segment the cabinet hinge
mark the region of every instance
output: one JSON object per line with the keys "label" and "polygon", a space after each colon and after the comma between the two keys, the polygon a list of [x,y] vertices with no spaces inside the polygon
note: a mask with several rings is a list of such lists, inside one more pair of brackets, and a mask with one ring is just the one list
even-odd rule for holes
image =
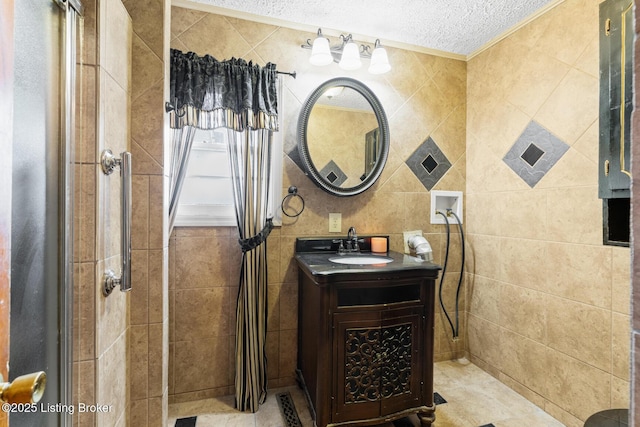
{"label": "cabinet hinge", "polygon": [[610,168],[610,164],[609,160],[605,160],[604,165],[604,172],[605,176],[609,176]]}
{"label": "cabinet hinge", "polygon": [[609,17],[605,22],[605,26],[604,31],[605,29],[605,34],[606,36],[610,36],[611,30],[611,20]]}

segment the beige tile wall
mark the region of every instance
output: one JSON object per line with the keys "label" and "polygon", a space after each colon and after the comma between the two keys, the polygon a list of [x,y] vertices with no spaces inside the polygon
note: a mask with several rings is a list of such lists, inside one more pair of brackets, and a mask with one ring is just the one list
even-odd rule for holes
{"label": "beige tile wall", "polygon": [[127,395],[127,370],[128,296],[116,291],[112,297],[106,299],[102,294],[102,276],[107,268],[119,273],[121,260],[119,241],[120,180],[117,173],[107,176],[102,173],[98,161],[101,152],[107,147],[117,154],[129,148],[129,106],[131,55],[131,19],[120,1],[99,2],[87,0],[84,4],[83,30],[78,33],[85,36],[80,45],[83,49],[79,60],[77,96],[79,105],[77,127],[75,214],[74,349],[74,403],[110,405],[111,411],[100,413],[78,413],[74,418],[74,425],[84,426],[103,425],[127,425],[127,400],[121,397]]}
{"label": "beige tile wall", "polygon": [[[464,190],[466,170],[465,149],[466,91],[466,62],[400,49],[388,49],[393,68],[389,74],[373,77],[365,71],[343,72],[335,64],[322,68],[312,67],[308,62],[309,51],[299,46],[315,34],[193,10],[173,7],[171,26],[171,46],[180,50],[212,55],[220,60],[237,57],[263,64],[273,61],[281,71],[297,71],[298,78],[284,77],[285,90],[281,100],[284,123],[281,133],[285,146],[292,146],[296,140],[296,122],[303,102],[315,87],[332,77],[347,76],[361,80],[375,92],[385,108],[391,126],[391,148],[387,165],[380,179],[372,189],[357,197],[337,198],[320,191],[288,157],[284,155],[283,195],[290,184],[297,186],[306,203],[305,212],[296,219],[285,218],[283,226],[274,230],[268,240],[269,268],[268,374],[270,388],[293,384],[297,353],[297,272],[292,258],[295,238],[300,236],[328,235],[328,212],[342,212],[343,235],[352,224],[360,234],[382,233],[391,235],[391,249],[403,251],[402,231],[421,229],[434,248],[437,263],[444,259],[444,227],[429,224],[430,194],[403,162],[430,135],[454,166],[436,186],[435,190]],[[171,401],[178,402],[232,393],[235,311],[238,278],[239,254],[236,228],[175,228],[170,241],[170,336],[169,391]],[[443,360],[464,355],[465,340],[452,343],[440,307],[436,305],[437,316],[436,359]],[[459,240],[456,235],[452,239],[452,252],[445,294],[450,307],[460,269]]]}
{"label": "beige tile wall", "polygon": [[[75,234],[74,353],[74,402],[112,404],[114,410],[103,414],[81,413],[74,417],[74,426],[148,425],[166,425],[168,394],[168,241],[165,222],[167,207],[163,196],[167,177],[163,169],[165,116],[163,106],[167,82],[165,65],[168,45],[169,0],[119,1],[85,0],[84,4],[82,58],[78,70],[79,118],[77,123],[78,147],[76,153]],[[117,173],[107,178],[99,170],[97,160],[103,148],[110,148],[116,154],[129,149],[132,153],[133,178],[132,269],[132,291],[124,295],[117,288],[108,299],[101,294],[102,273],[108,267],[120,272],[119,238],[119,180]]]}
{"label": "beige tile wall", "polygon": [[[597,410],[629,406],[630,249],[602,245],[602,206],[597,194],[598,122],[598,0],[568,0],[468,61],[467,140],[467,228],[473,253],[467,290],[469,303],[468,344],[472,360],[540,406],[568,426],[582,426],[585,419]],[[570,149],[541,181],[532,189],[501,160],[531,120],[535,120],[569,145]]]}
{"label": "beige tile wall", "polygon": [[133,175],[132,272],[132,284],[130,309],[129,366],[130,426],[153,426],[166,425],[168,394],[168,269],[167,202],[165,198],[167,178],[165,169],[164,150],[165,125],[164,100],[168,98],[165,91],[168,86],[166,63],[168,52],[168,28],[170,13],[169,0],[123,0],[131,17],[133,26],[132,47],[131,106],[131,144]]}
{"label": "beige tile wall", "polygon": [[[580,425],[578,419],[603,406],[628,404],[628,249],[598,247],[600,214],[592,195],[597,157],[597,127],[593,123],[593,79],[597,78],[596,1],[570,1],[469,62],[470,79],[469,92],[468,138],[464,132],[465,115],[464,63],[395,49],[392,59],[407,66],[381,79],[358,76],[377,91],[389,84],[384,104],[396,124],[389,167],[373,192],[339,204],[347,225],[362,220],[361,232],[390,232],[398,249],[401,229],[423,228],[442,259],[442,230],[429,225],[424,216],[412,214],[428,206],[428,195],[402,163],[419,142],[414,140],[431,134],[455,165],[439,188],[465,190],[465,137],[470,157],[468,191],[475,199],[465,204],[475,212],[466,219],[479,218],[470,228],[473,274],[469,290],[470,336],[483,338],[470,346],[475,361],[569,425]],[[82,79],[82,120],[78,120],[82,142],[77,152],[76,291],[74,357],[76,401],[95,402],[101,369],[96,369],[96,275],[96,116],[100,69],[97,57],[96,1],[85,0],[83,65],[78,69]],[[295,235],[325,234],[327,211],[321,203],[336,200],[313,188],[287,158],[285,184],[294,183],[302,189],[309,206],[303,217],[275,232],[270,239],[271,268],[269,341],[273,384],[290,382],[290,369],[296,361],[289,348],[295,341],[295,312],[288,305],[295,300],[295,274],[290,258]],[[572,148],[535,190],[530,190],[507,171],[499,159],[532,117],[569,142]],[[295,105],[288,121],[292,122],[306,91],[322,80],[338,74],[336,69],[314,76],[295,45],[313,35],[254,23],[251,35],[245,25],[245,50],[224,42],[221,59],[242,53],[258,55],[252,47],[256,45],[269,60],[282,57],[274,44],[288,44],[280,69],[305,69],[306,78],[288,83],[286,101]],[[567,355],[569,339],[590,339],[577,322],[572,333],[549,325],[547,303],[570,307],[579,318],[588,321],[610,314],[611,324],[598,329],[598,337],[611,333],[611,355]],[[157,64],[163,63],[163,34],[156,34],[168,16],[165,5],[155,8],[146,0],[137,11],[148,9],[148,19],[140,19],[133,41],[135,49]],[[243,27],[241,20],[178,10],[174,26],[185,25],[171,34],[177,47],[194,46],[192,50],[206,52],[205,40],[185,29],[215,23],[232,33]],[[529,196],[553,208],[578,191],[583,193],[568,205],[573,213],[583,215],[579,223],[546,213],[532,204],[533,212],[509,212],[505,221],[493,221],[495,206],[530,200]],[[148,197],[159,193],[160,182],[153,186],[143,176],[134,188],[143,195],[145,215],[137,215],[135,226],[145,230],[160,223],[163,202]],[[131,394],[143,397],[132,404],[133,419],[149,421],[149,414],[163,414],[165,397],[152,398],[131,386]],[[133,68],[131,97],[154,96],[140,83],[162,79],[162,67]],[[158,142],[134,147],[138,169],[157,176]],[[145,315],[159,316],[166,304],[163,291],[149,293],[144,285]],[[206,230],[232,249],[236,230],[232,229]],[[146,253],[157,273],[167,261],[164,248]],[[415,124],[411,129],[401,125],[414,116],[427,117],[426,112],[436,121]],[[413,94],[436,100],[429,106],[418,103],[402,104]],[[525,302],[525,314],[515,310],[500,310],[514,301]],[[73,419],[80,425],[95,425],[96,419],[90,414]],[[494,260],[507,255],[520,264],[514,269]],[[187,242],[193,230],[172,236],[172,252],[181,237]],[[447,349],[441,331],[437,340],[437,354],[446,355]],[[453,108],[438,110],[446,101],[444,93],[454,94]],[[233,302],[235,277],[228,272],[229,298]],[[579,95],[584,104],[571,106],[573,96],[563,97],[562,92]],[[563,121],[563,111],[584,111],[579,116]],[[137,282],[149,283],[149,263]],[[597,269],[579,259],[604,261]],[[408,69],[421,75],[418,79],[404,79]],[[597,397],[587,394],[588,411],[582,402],[591,386]],[[295,138],[293,125],[288,127],[284,138]],[[212,388],[208,384],[196,395],[210,395]],[[151,348],[163,348],[162,339],[153,339]],[[230,335],[225,353],[230,353],[234,338]],[[171,302],[174,310],[177,291],[172,289]],[[211,299],[220,298],[219,291],[211,290]],[[610,358],[611,370],[600,369]],[[121,344],[108,348],[121,354]],[[271,35],[280,42],[263,43]],[[156,232],[141,244],[159,238]],[[555,347],[547,342],[548,327]],[[575,317],[551,313],[562,320]],[[546,274],[540,274],[540,265],[548,266]],[[103,369],[122,369],[105,363]],[[580,282],[568,270],[579,272]],[[537,226],[518,227],[519,222]],[[170,376],[177,369],[173,360]],[[142,344],[150,345],[143,333]],[[592,273],[605,281],[591,279]],[[535,319],[530,326],[523,319]],[[481,116],[482,109],[493,114]]]}

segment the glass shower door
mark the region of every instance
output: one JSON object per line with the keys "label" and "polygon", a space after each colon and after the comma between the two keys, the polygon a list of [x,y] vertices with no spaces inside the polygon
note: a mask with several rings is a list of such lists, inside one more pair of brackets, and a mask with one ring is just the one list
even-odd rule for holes
{"label": "glass shower door", "polygon": [[71,352],[73,231],[73,104],[74,100],[76,16],[72,0],[19,0],[14,3],[14,54],[11,231],[11,289],[9,379],[32,372],[46,371],[47,383],[44,395],[33,412],[20,411],[9,413],[10,427],[71,425]]}

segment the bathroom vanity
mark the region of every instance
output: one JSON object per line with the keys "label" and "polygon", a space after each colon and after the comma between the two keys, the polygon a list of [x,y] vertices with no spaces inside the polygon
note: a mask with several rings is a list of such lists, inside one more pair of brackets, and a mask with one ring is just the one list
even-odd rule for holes
{"label": "bathroom vanity", "polygon": [[361,242],[361,253],[336,254],[334,239],[298,239],[296,243],[296,257],[299,275],[298,381],[301,387],[305,390],[316,426],[365,426],[378,424],[417,413],[423,426],[430,426],[435,419],[433,399],[433,358],[435,281],[441,267],[414,257],[394,252],[383,254],[366,253],[370,246],[370,238],[365,237]]}

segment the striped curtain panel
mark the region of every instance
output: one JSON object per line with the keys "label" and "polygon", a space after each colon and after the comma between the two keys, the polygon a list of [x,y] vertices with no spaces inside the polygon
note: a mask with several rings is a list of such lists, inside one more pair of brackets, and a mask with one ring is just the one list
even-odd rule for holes
{"label": "striped curtain panel", "polygon": [[[173,49],[170,53],[170,99],[166,106],[171,128],[183,130],[174,133],[174,158],[178,159],[171,166],[171,205],[177,207],[182,178],[187,164],[193,132],[190,128],[208,129],[229,128],[228,149],[240,245],[243,254],[237,304],[236,347],[236,406],[239,410],[255,412],[266,399],[267,389],[266,335],[267,311],[267,255],[266,240],[272,228],[272,222],[268,215],[272,132],[278,131],[277,92],[278,77],[275,65],[270,63],[263,67],[238,59],[219,61],[208,55],[201,57],[192,52],[186,53]],[[172,212],[171,224],[176,212]]]}
{"label": "striped curtain panel", "polygon": [[261,129],[241,132],[229,131],[229,144],[230,166],[234,189],[234,197],[240,242],[243,253],[237,307],[236,342],[236,373],[235,377],[236,405],[239,410],[256,412],[259,404],[264,403],[267,393],[266,333],[267,327],[267,239],[272,227],[271,218],[267,217],[269,194],[272,131]]}

